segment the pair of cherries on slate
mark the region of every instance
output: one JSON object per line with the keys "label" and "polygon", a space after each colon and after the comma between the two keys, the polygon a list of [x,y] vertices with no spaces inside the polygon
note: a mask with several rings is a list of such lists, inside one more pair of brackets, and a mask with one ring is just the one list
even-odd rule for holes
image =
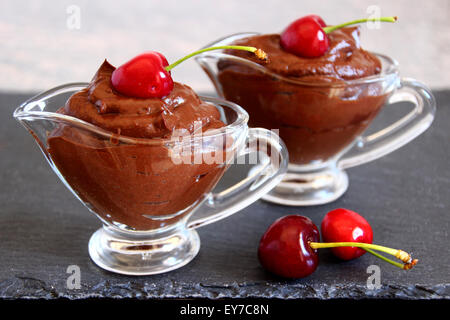
{"label": "pair of cherries on slate", "polygon": [[[206,51],[221,49],[233,49],[250,51],[255,53],[257,57],[267,61],[267,55],[261,50],[253,47],[239,46],[219,46],[203,49],[195,52],[169,65],[167,60],[161,53],[153,51],[142,54],[134,58],[116,69],[113,73],[111,79],[112,84],[115,90],[125,95],[140,98],[162,98],[168,95],[173,88],[173,80],[170,73],[171,69],[185,60],[193,56]],[[302,57],[311,58],[322,56],[329,49],[329,40],[327,34],[333,31],[346,26],[369,21],[395,22],[397,17],[384,17],[376,19],[361,19],[334,26],[327,26],[321,17],[314,15],[308,15],[297,20],[290,24],[282,33],[280,39],[281,46],[284,50]]]}
{"label": "pair of cherries on slate", "polygon": [[[346,209],[336,209],[328,213],[324,218],[321,225],[322,238],[326,242],[320,243],[320,236],[318,228],[309,218],[298,215],[288,215],[277,220],[269,227],[260,240],[258,255],[260,262],[265,269],[279,276],[286,278],[303,278],[313,273],[317,268],[319,261],[317,249],[322,248],[330,248],[335,256],[343,260],[351,260],[359,257],[367,251],[384,260],[396,266],[406,270],[411,269],[419,260],[413,260],[409,254],[403,251],[372,244],[373,232],[371,227],[367,220],[357,213]],[[402,264],[391,260],[375,252],[374,250],[381,251],[393,255],[404,263]]]}

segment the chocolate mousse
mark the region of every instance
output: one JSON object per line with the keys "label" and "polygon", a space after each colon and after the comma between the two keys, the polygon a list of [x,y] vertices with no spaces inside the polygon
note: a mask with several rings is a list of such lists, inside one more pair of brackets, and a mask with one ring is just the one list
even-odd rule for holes
{"label": "chocolate mousse", "polygon": [[[172,92],[162,98],[137,98],[126,96],[116,91],[111,84],[111,74],[116,69],[105,60],[87,88],[72,95],[64,106],[57,112],[83,120],[107,131],[98,134],[93,131],[62,123],[48,135],[48,143],[51,159],[69,185],[88,206],[105,221],[133,230],[150,230],[170,225],[186,216],[198,202],[203,200],[205,194],[211,190],[227,168],[224,163],[174,163],[173,158],[173,149],[168,142],[175,132],[184,132],[189,135],[201,130],[202,132],[226,126],[220,119],[220,113],[214,105],[203,102],[189,86],[175,82]],[[200,152],[206,153],[223,152],[233,152],[218,144]]]}
{"label": "chocolate mousse", "polygon": [[334,31],[329,34],[329,48],[325,54],[316,58],[306,58],[287,52],[280,46],[280,34],[257,35],[237,40],[232,44],[254,46],[262,49],[268,54],[269,62],[263,63],[244,51],[227,50],[226,53],[247,59],[263,66],[264,71],[233,60],[221,59],[218,64],[219,71],[218,78],[225,98],[244,107],[250,115],[249,125],[255,127],[264,127],[270,129],[279,129],[279,134],[288,147],[290,158],[290,163],[302,165],[325,162],[346,148],[368,125],[377,114],[386,100],[386,96],[378,84],[357,84],[351,81],[379,74],[382,69],[381,61],[374,55],[360,47],[358,27],[349,27]]}

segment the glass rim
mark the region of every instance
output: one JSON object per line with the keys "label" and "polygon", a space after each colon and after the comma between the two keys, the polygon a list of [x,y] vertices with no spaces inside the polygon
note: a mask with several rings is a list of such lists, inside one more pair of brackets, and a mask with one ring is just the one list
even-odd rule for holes
{"label": "glass rim", "polygon": [[[233,122],[222,127],[208,130],[198,135],[194,134],[175,136],[183,141],[174,140],[172,136],[168,138],[161,138],[157,137],[151,138],[140,138],[117,134],[86,121],[79,119],[75,117],[54,112],[44,111],[33,111],[29,110],[43,101],[74,90],[78,91],[87,87],[90,84],[86,82],[75,82],[61,85],[38,94],[30,98],[14,110],[13,117],[20,121],[30,119],[28,120],[38,119],[63,122],[100,135],[106,138],[114,139],[115,141],[132,144],[160,145],[170,143],[186,142],[184,137],[189,137],[189,142],[195,141],[206,138],[215,138],[226,134],[230,132],[229,130],[237,130],[247,124],[249,119],[249,115],[243,108],[236,104],[221,98],[198,95],[201,100],[212,104],[216,106],[225,106],[231,109],[236,113],[237,117]],[[45,111],[45,108],[39,107]]]}
{"label": "glass rim", "polygon": [[[354,86],[364,84],[368,84],[376,82],[385,81],[393,77],[398,77],[399,73],[399,65],[396,60],[383,54],[374,52],[370,52],[388,64],[386,68],[385,68],[383,63],[383,69],[380,74],[349,80],[340,80],[337,82],[312,82],[283,76],[272,71],[264,66],[250,60],[240,57],[224,53],[223,50],[202,53],[195,57],[196,60],[200,60],[203,58],[219,58],[232,60],[244,64],[279,80],[294,84],[312,87],[335,87]],[[259,35],[262,33],[252,32],[246,32],[244,33],[237,33],[223,37],[203,47],[204,48],[229,44],[233,41],[251,36]]]}

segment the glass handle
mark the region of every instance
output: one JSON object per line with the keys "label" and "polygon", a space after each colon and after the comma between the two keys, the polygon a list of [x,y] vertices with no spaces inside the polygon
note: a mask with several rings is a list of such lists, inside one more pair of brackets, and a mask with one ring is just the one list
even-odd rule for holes
{"label": "glass handle", "polygon": [[195,211],[194,216],[201,216],[188,222],[188,228],[197,228],[214,222],[229,216],[251,204],[269,191],[279,183],[282,179],[287,170],[288,160],[288,155],[287,150],[284,144],[276,134],[268,130],[260,128],[250,128],[245,145],[237,155],[237,157],[248,155],[250,159],[252,155],[257,155],[255,164],[247,177],[234,185],[221,192],[209,194],[201,206]]}
{"label": "glass handle", "polygon": [[402,78],[398,88],[388,100],[388,104],[392,104],[404,101],[412,102],[415,106],[414,109],[402,118],[389,126],[377,132],[367,136],[362,136],[358,138],[355,144],[338,162],[338,167],[344,169],[360,165],[371,161],[381,157],[403,146],[418,136],[430,126],[434,118],[436,106],[435,100],[430,90],[423,84],[413,79],[406,78]]}

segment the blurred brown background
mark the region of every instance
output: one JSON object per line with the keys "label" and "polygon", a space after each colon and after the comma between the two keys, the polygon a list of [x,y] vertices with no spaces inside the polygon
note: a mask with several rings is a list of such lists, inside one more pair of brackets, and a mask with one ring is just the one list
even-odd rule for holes
{"label": "blurred brown background", "polygon": [[[334,24],[362,17],[367,17],[374,8],[378,8],[383,16],[398,15],[400,19],[396,25],[382,24],[380,30],[372,30],[362,26],[362,44],[366,49],[390,55],[399,61],[402,75],[417,78],[433,88],[450,88],[450,0],[422,0],[370,1],[352,0],[302,1],[294,0],[272,1],[207,0],[187,1],[161,0],[137,1],[83,1],[79,0],[63,1],[23,1],[3,0],[0,4],[0,73],[0,91],[28,91],[43,90],[66,82],[89,81],[105,57],[116,66],[146,50],[155,50],[163,53],[172,61],[220,37],[236,32],[255,31],[266,33],[280,32],[292,21],[305,14],[316,13],[322,16],[328,24]],[[212,90],[212,85],[192,59],[173,70],[175,80],[189,84],[198,91]]]}

